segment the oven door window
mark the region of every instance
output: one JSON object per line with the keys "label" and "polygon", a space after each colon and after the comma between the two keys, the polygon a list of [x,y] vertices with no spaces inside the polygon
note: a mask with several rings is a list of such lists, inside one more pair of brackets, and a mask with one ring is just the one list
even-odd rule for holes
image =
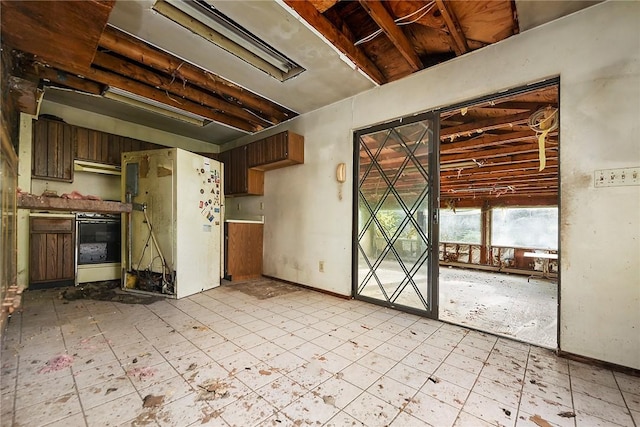
{"label": "oven door window", "polygon": [[121,247],[120,242],[121,238],[120,231],[120,222],[91,221],[91,222],[80,221],[78,224],[78,264],[120,263],[121,255]]}

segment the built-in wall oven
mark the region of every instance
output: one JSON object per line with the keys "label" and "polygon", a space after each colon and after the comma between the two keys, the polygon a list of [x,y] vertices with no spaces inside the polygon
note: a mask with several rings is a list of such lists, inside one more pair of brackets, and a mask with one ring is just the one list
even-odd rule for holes
{"label": "built-in wall oven", "polygon": [[121,214],[85,213],[76,213],[76,229],[77,243],[76,254],[77,265],[76,284],[90,282],[121,279]]}

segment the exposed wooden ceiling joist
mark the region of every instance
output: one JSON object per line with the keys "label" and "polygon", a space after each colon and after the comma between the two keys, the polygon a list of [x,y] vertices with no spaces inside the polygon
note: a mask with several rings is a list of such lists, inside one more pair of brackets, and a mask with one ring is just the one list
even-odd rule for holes
{"label": "exposed wooden ceiling joist", "polygon": [[525,112],[516,114],[502,116],[479,121],[473,121],[457,126],[447,127],[443,127],[440,132],[440,138],[442,139],[453,136],[457,134],[473,133],[478,131],[483,132],[490,130],[498,129],[516,124],[525,123],[530,117],[532,112]]}
{"label": "exposed wooden ceiling joist", "polygon": [[270,122],[277,123],[296,116],[296,113],[254,94],[235,84],[167,53],[159,50],[135,38],[108,25],[99,40],[99,45],[103,48],[119,54],[141,64],[173,77],[179,82],[190,82],[213,92],[223,97],[228,101],[250,109]]}
{"label": "exposed wooden ceiling joist", "polygon": [[[376,81],[380,82],[367,69],[370,61],[382,74],[387,82],[396,80],[419,70],[491,44],[517,33],[517,21],[512,9],[512,0],[485,0],[463,1],[439,0],[396,0],[392,1],[362,0],[355,2],[324,0],[284,0],[332,44],[348,56]],[[353,54],[353,47],[358,48],[358,59]]]}
{"label": "exposed wooden ceiling joist", "polygon": [[535,134],[530,131],[512,132],[505,134],[500,134],[496,135],[492,134],[484,134],[478,137],[462,141],[441,144],[441,154],[447,154],[479,149],[499,145],[515,142],[535,140]]}
{"label": "exposed wooden ceiling joist", "polygon": [[423,68],[423,64],[409,41],[398,25],[394,22],[394,18],[388,12],[382,2],[375,0],[360,0],[360,4],[371,17],[380,27],[406,60],[413,71],[417,71]]}
{"label": "exposed wooden ceiling joist", "polygon": [[558,202],[557,194],[551,192],[548,194],[536,194],[528,196],[524,196],[519,194],[489,195],[482,198],[468,198],[442,197],[440,207],[449,209],[454,208],[479,208],[483,206],[491,207],[525,206],[529,207],[550,206],[557,206]]}
{"label": "exposed wooden ceiling joist", "polygon": [[[451,177],[459,178],[471,176],[471,175],[475,176],[479,174],[488,173],[504,172],[510,174],[522,172],[528,170],[533,170],[538,171],[539,167],[539,161],[530,161],[532,162],[502,164],[498,165],[492,164],[484,164],[479,167],[471,167],[441,171],[440,175],[442,180]],[[548,159],[546,166],[548,168],[557,168],[558,164],[557,159]]]}
{"label": "exposed wooden ceiling joist", "polygon": [[29,67],[33,70],[33,75],[37,75],[39,78],[44,79],[63,87],[95,95],[101,95],[104,90],[104,86],[96,82],[59,70],[49,67],[38,67],[36,71],[33,66]]}
{"label": "exposed wooden ceiling joist", "polygon": [[[180,109],[216,122],[223,123],[232,127],[250,132],[258,131],[261,128],[246,121],[217,111],[187,99],[178,100],[172,97],[166,92],[121,75],[111,72],[91,67],[87,69],[63,69],[62,71],[81,75],[92,81],[111,87],[115,87],[145,98]],[[51,65],[40,62],[35,64],[33,68],[38,69]]]}
{"label": "exposed wooden ceiling joist", "polygon": [[376,83],[381,84],[385,83],[386,79],[373,61],[357,46],[351,41],[325,17],[318,11],[312,3],[305,1],[285,0],[285,3],[294,10],[306,21],[313,27],[319,31],[324,37],[345,55]]}
{"label": "exposed wooden ceiling joist", "polygon": [[184,98],[223,113],[233,116],[251,123],[259,130],[272,125],[267,121],[249,112],[235,104],[230,103],[206,93],[188,84],[172,78],[166,77],[147,69],[116,57],[106,52],[97,52],[94,61],[94,65],[106,70],[114,72],[146,85],[165,91],[168,97],[173,97]]}
{"label": "exposed wooden ceiling joist", "polygon": [[435,0],[442,17],[446,24],[453,42],[452,45],[457,56],[461,55],[469,51],[469,47],[466,38],[463,33],[459,23],[455,14],[451,8],[449,8],[447,4],[450,0]]}

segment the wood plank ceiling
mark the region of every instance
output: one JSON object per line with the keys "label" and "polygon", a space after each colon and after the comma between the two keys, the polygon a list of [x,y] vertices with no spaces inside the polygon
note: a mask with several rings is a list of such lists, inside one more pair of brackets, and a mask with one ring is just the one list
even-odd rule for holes
{"label": "wood plank ceiling", "polygon": [[518,27],[514,2],[510,0],[485,0],[463,1],[438,0],[384,1],[370,0],[348,1],[326,0],[284,0],[288,5],[354,63],[376,83],[382,84],[402,78],[412,73],[504,39],[518,32]]}
{"label": "wood plank ceiling", "polygon": [[[484,204],[499,205],[521,205],[536,206],[557,205],[558,189],[558,175],[559,129],[551,130],[544,139],[544,167],[541,171],[541,159],[539,147],[539,133],[529,127],[529,118],[538,111],[552,113],[558,109],[558,86],[550,86],[523,94],[498,99],[440,114],[440,199],[443,207],[478,207]],[[389,178],[393,178],[406,156],[406,150],[397,144],[386,144],[376,159]],[[426,182],[419,170],[409,165],[394,187],[402,194],[419,194]],[[368,178],[361,189],[369,199],[375,198],[385,186],[384,178],[374,179]],[[423,163],[427,163],[428,149],[425,145],[416,149],[416,157]],[[366,153],[360,152],[361,174],[372,160]],[[380,141],[366,141],[375,153]]]}

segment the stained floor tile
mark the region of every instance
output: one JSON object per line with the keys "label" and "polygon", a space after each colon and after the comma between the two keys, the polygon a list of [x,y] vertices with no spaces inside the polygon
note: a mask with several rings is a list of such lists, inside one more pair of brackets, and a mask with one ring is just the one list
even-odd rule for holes
{"label": "stained floor tile", "polygon": [[319,426],[482,426],[486,425],[523,426],[632,426],[640,422],[640,377],[559,358],[549,350],[354,300],[346,300],[299,288],[264,300],[246,293],[230,283],[183,300],[162,300],[146,306],[87,300],[69,302],[59,299],[60,290],[28,291],[24,293],[22,312],[15,313],[2,338],[0,425],[5,426],[127,426],[148,425],[171,426],[278,426],[310,423]]}

